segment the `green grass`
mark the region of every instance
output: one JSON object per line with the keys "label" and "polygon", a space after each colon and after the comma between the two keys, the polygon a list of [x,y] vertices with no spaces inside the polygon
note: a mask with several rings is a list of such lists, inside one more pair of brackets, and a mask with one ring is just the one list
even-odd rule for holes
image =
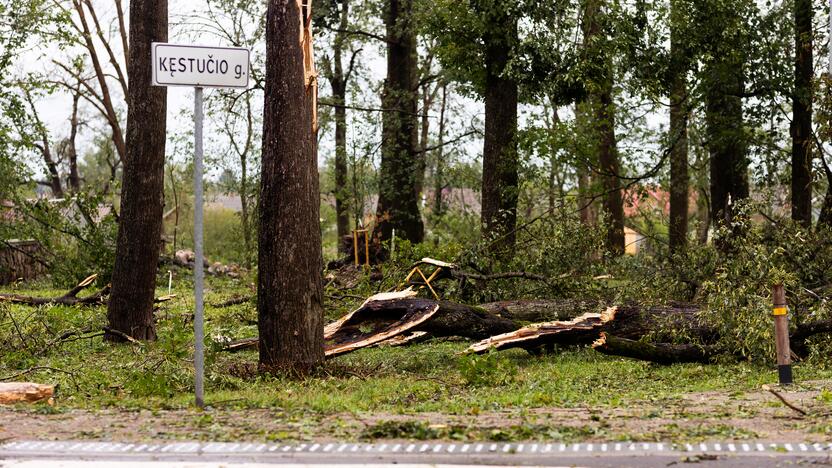
{"label": "green grass", "polygon": [[[719,392],[731,398],[776,382],[775,370],[750,363],[662,366],[626,359],[606,356],[588,349],[565,350],[551,355],[532,356],[519,349],[479,356],[460,355],[468,343],[456,340],[436,340],[414,346],[366,349],[331,360],[323,369],[305,380],[256,375],[257,352],[230,354],[220,350],[227,341],[256,335],[254,302],[221,309],[206,308],[206,389],[208,405],[229,410],[262,408],[278,411],[286,418],[318,418],[341,414],[380,414],[414,416],[434,414],[475,416],[482,413],[508,411],[523,418],[538,408],[647,408],[644,418],[658,416],[692,392]],[[54,369],[38,369],[16,379],[58,384],[56,406],[26,411],[60,412],[69,409],[166,410],[192,407],[192,290],[185,271],[176,273],[184,277],[175,281],[176,300],[163,304],[157,313],[159,341],[142,345],[104,343],[101,336],[51,344],[55,337],[69,330],[100,331],[106,320],[104,307],[40,307],[0,304],[0,379],[40,365]],[[529,439],[529,429],[552,440],[569,440],[598,434],[604,425],[564,427],[530,419],[528,424],[487,430],[452,426],[436,428],[417,422],[408,423],[376,421],[361,430],[360,436],[369,439],[394,435],[411,438],[475,438],[493,440]],[[205,299],[208,305],[239,294],[252,294],[251,279],[228,280],[211,277]],[[645,439],[662,436],[696,438],[722,433],[744,438],[750,435],[726,426],[704,426],[698,429],[669,427]],[[831,379],[832,371],[799,364],[795,366],[795,381]],[[344,312],[357,304],[336,299],[327,305],[330,317]],[[41,289],[15,292],[51,296],[63,292]],[[828,389],[816,398],[829,405]],[[705,417],[688,408],[685,418]],[[828,433],[828,427],[817,426],[816,432]],[[745,417],[734,412],[723,416]],[[284,438],[280,434],[263,437]]]}

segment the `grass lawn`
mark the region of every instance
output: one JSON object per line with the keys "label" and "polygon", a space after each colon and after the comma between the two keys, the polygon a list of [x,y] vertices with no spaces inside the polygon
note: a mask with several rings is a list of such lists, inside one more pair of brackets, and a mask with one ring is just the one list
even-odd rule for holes
{"label": "grass lawn", "polygon": [[[54,338],[69,330],[89,330],[83,337],[100,331],[106,320],[104,307],[31,306],[0,304],[0,379],[40,366],[45,366],[14,379],[59,385],[55,404],[0,408],[0,438],[97,438],[127,440],[195,439],[216,440],[308,440],[443,439],[466,440],[643,440],[686,441],[712,439],[764,439],[821,441],[832,439],[832,370],[800,363],[795,366],[796,385],[782,393],[811,414],[802,418],[760,387],[777,382],[776,370],[749,363],[695,364],[663,366],[603,355],[588,349],[571,349],[536,357],[518,349],[479,356],[462,356],[465,341],[437,340],[410,346],[366,349],[331,360],[315,376],[302,380],[259,376],[256,372],[256,352],[227,353],[220,350],[227,341],[256,335],[256,312],[253,302],[222,308],[206,308],[206,412],[192,407],[192,289],[187,277],[174,282],[176,299],[162,304],[157,314],[159,341],[142,345],[103,343],[101,335],[55,343]],[[218,303],[233,296],[254,293],[250,281],[209,278],[206,304]],[[329,320],[359,304],[360,299],[332,299],[327,303]],[[40,288],[13,292],[54,297],[65,292]]]}

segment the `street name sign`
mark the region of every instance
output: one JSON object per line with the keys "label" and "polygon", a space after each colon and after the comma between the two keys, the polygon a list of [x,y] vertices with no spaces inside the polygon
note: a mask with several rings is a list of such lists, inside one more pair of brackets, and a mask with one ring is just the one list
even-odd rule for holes
{"label": "street name sign", "polygon": [[195,346],[194,358],[195,376],[195,399],[197,407],[204,408],[204,332],[203,205],[203,88],[247,88],[249,79],[249,49],[155,43],[151,44],[152,76],[152,85],[157,86],[185,86],[194,88],[194,194],[195,198],[194,215],[194,279],[195,301],[194,324]]}
{"label": "street name sign", "polygon": [[249,74],[249,50],[244,48],[232,48],[186,45],[163,43],[152,43],[152,84],[158,86],[176,86],[199,87],[232,88],[248,88]]}

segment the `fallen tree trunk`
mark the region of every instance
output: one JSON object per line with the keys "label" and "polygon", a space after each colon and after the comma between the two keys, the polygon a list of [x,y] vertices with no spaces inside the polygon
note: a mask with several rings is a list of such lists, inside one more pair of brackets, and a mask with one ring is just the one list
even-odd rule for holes
{"label": "fallen tree trunk", "polygon": [[596,312],[605,308],[606,304],[600,301],[564,300],[534,299],[530,300],[508,300],[482,304],[478,306],[490,313],[510,320],[535,323],[571,319],[588,312]]}
{"label": "fallen tree trunk", "polygon": [[47,298],[36,297],[13,294],[0,294],[0,301],[31,305],[45,305],[50,304],[73,305],[102,305],[106,303],[106,297],[109,293],[110,285],[107,285],[97,292],[87,297],[76,297],[80,292],[89,286],[94,282],[98,275],[94,274],[86,278],[62,296]]}
{"label": "fallen tree trunk", "polygon": [[658,341],[674,341],[668,338],[675,336],[683,336],[700,343],[707,344],[713,343],[717,337],[714,331],[705,323],[696,306],[688,305],[678,305],[674,307],[642,307],[629,305],[605,308],[598,312],[587,312],[572,320],[547,322],[530,325],[506,334],[494,336],[472,345],[466,352],[482,353],[494,348],[499,350],[519,347],[535,353],[542,347],[589,345],[600,337],[601,332],[606,332],[620,338],[638,340],[649,333]]}
{"label": "fallen tree trunk", "polygon": [[11,382],[9,383],[0,383],[0,404],[32,403],[45,400],[50,401],[54,392],[54,386],[27,382]]}
{"label": "fallen tree trunk", "polygon": [[668,365],[669,364],[690,362],[709,363],[716,353],[716,349],[710,345],[705,347],[692,344],[650,343],[617,337],[601,331],[600,338],[592,344],[592,348],[604,354],[626,357]]}
{"label": "fallen tree trunk", "polygon": [[[383,344],[403,344],[424,340],[429,337],[458,336],[474,339],[480,339],[519,328],[514,321],[494,315],[480,308],[444,301],[415,298],[413,290],[397,293],[387,293],[371,297],[362,306],[324,328],[325,354],[327,358],[338,356],[362,348]],[[257,347],[257,338],[247,338],[230,343],[224,349],[232,352]]]}

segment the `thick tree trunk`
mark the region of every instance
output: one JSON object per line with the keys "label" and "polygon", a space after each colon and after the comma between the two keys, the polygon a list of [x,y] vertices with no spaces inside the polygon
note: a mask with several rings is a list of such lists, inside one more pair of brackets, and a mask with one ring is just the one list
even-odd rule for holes
{"label": "thick tree trunk", "polygon": [[262,164],[259,211],[260,216],[258,278],[258,298],[259,360],[261,370],[266,372],[285,371],[305,373],[323,362],[323,320],[321,274],[322,269],[317,162],[312,108],[315,83],[305,83],[304,54],[300,40],[302,23],[306,25],[297,0],[271,0],[268,5],[266,31],[267,47]]}
{"label": "thick tree trunk", "polygon": [[791,189],[792,219],[807,227],[811,226],[812,218],[812,148],[814,143],[812,133],[812,110],[813,92],[812,88],[813,70],[813,32],[812,27],[813,9],[811,0],[794,0],[795,47],[794,88],[792,99],[793,116],[790,129],[792,140],[792,172]]}
{"label": "thick tree trunk", "polygon": [[702,344],[709,345],[717,339],[716,333],[705,323],[696,306],[682,304],[672,307],[643,307],[630,305],[626,306],[600,307],[567,321],[556,321],[533,324],[505,334],[491,337],[475,344],[468,348],[468,352],[483,353],[492,348],[499,350],[519,347],[532,352],[545,347],[562,346],[589,345],[599,338],[602,331],[622,338],[636,340],[650,334],[656,341],[671,341],[674,334],[688,336]]}
{"label": "thick tree trunk", "polygon": [[670,93],[670,111],[669,142],[671,146],[670,163],[670,205],[669,246],[671,252],[678,252],[684,250],[687,245],[687,238],[689,203],[688,147],[687,128],[688,120],[687,79],[686,75],[688,67],[686,55],[682,47],[682,40],[679,30],[682,20],[681,13],[679,9],[679,0],[675,0],[671,5],[671,41],[672,79]]}
{"label": "thick tree trunk", "polygon": [[[108,321],[111,328],[140,340],[156,340],[156,334],[153,311],[157,266],[161,245],[166,128],[166,87],[151,87],[151,42],[167,42],[168,32],[168,0],[135,0],[130,3],[130,46],[127,66],[130,83],[128,98],[127,133],[127,156],[124,162],[120,216],[111,293],[108,310]],[[122,341],[123,337],[107,333],[107,340]]]}
{"label": "thick tree trunk", "polygon": [[592,348],[604,354],[626,357],[653,362],[666,365],[677,363],[691,362],[708,363],[717,354],[712,347],[706,347],[690,344],[649,343],[635,340],[621,338],[602,332],[600,338],[592,344]]}
{"label": "thick tree trunk", "polygon": [[483,155],[482,198],[481,219],[484,240],[494,240],[491,251],[510,258],[515,243],[518,191],[518,159],[516,133],[517,127],[518,84],[513,78],[507,76],[511,50],[517,36],[517,19],[496,2],[489,10],[480,13],[486,16],[489,29],[485,36],[485,130]]}
{"label": "thick tree trunk", "polygon": [[377,224],[374,236],[383,241],[391,239],[393,229],[397,230],[397,236],[415,243],[422,242],[424,229],[419,209],[416,191],[417,102],[417,49],[413,18],[413,0],[391,0],[387,3],[385,19],[387,31],[387,75],[381,103],[384,110],[382,136],[382,157],[379,174],[379,196],[377,208]]}
{"label": "thick tree trunk", "polygon": [[475,339],[482,339],[492,335],[514,330],[518,327],[513,321],[493,315],[481,309],[456,303],[417,298],[405,298],[367,302],[359,309],[353,312],[336,326],[328,326],[326,354],[328,358],[363,348],[379,344],[399,336],[416,332],[425,332],[435,337],[450,336],[460,336]]}

